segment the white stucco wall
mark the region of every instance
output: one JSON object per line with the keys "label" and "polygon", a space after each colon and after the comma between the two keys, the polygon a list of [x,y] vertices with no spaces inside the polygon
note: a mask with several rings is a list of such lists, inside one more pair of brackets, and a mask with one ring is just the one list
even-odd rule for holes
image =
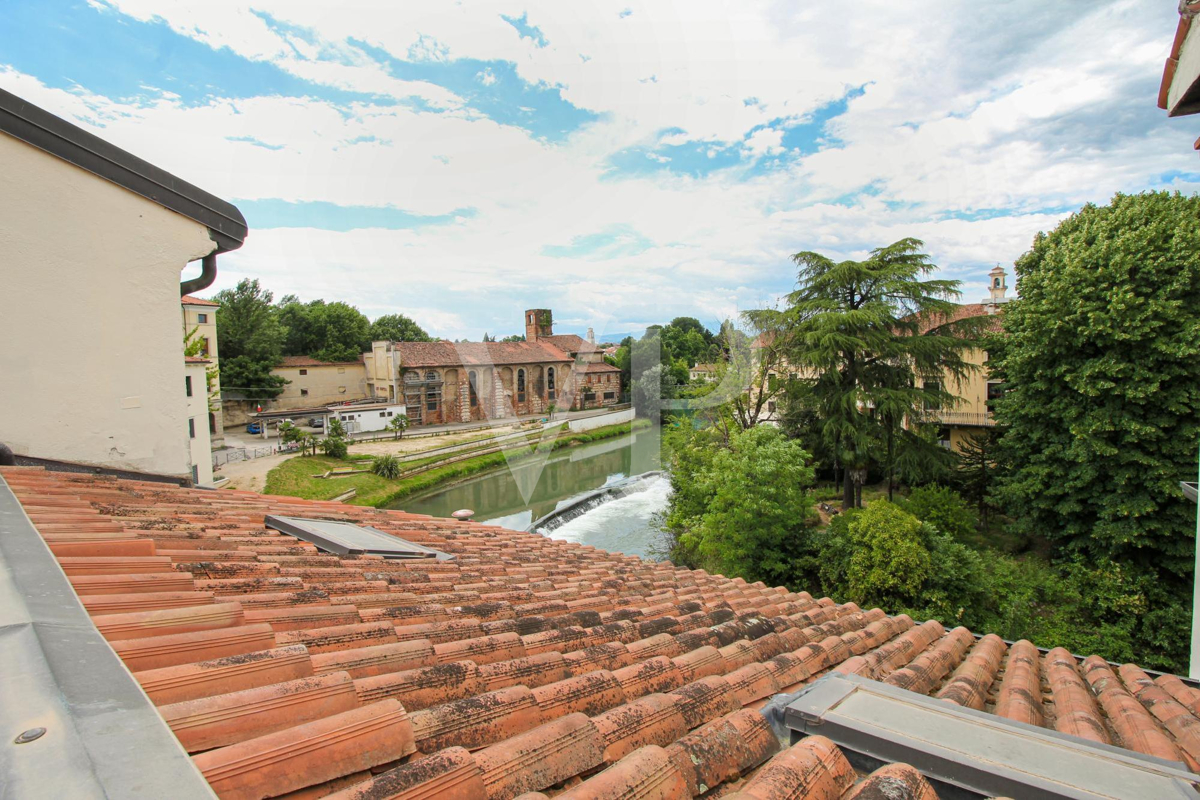
{"label": "white stucco wall", "polygon": [[179,476],[191,475],[178,285],[183,267],[215,249],[205,227],[16,139],[0,133],[0,439],[19,454]]}
{"label": "white stucco wall", "polygon": [[631,408],[607,414],[573,419],[569,421],[569,429],[573,432],[581,432],[611,425],[629,422],[634,419],[634,410]]}
{"label": "white stucco wall", "polygon": [[186,400],[188,418],[185,427],[184,435],[188,437],[191,467],[195,482],[199,485],[207,486],[212,484],[213,479],[212,464],[212,449],[208,418],[209,410],[209,401],[206,390],[206,374],[207,364],[187,363],[185,367],[185,381],[189,376],[193,393]]}

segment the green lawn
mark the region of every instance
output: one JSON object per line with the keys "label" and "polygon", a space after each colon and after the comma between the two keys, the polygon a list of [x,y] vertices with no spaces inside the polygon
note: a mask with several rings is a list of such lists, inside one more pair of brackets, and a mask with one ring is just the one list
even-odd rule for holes
{"label": "green lawn", "polygon": [[[504,466],[509,457],[535,452],[532,444],[516,444],[504,451],[477,456],[418,474],[391,480],[367,473],[322,479],[313,477],[329,470],[364,465],[325,456],[295,456],[268,472],[264,494],[294,496],[308,499],[327,500],[339,496],[354,487],[357,495],[348,502],[355,505],[381,506],[403,497],[482,472]],[[628,434],[632,425],[626,423],[601,428],[583,433],[560,435],[553,443],[554,450]],[[406,469],[452,456],[452,454],[404,463]],[[635,428],[645,427],[648,423],[640,420],[633,423]]]}

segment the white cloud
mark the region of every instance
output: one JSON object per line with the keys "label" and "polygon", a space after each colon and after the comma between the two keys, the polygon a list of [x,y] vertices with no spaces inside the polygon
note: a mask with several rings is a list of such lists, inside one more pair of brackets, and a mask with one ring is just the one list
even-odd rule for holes
{"label": "white cloud", "polygon": [[[280,294],[346,299],[372,315],[400,310],[449,338],[518,330],[523,307],[552,306],[560,323],[617,332],[684,313],[712,319],[779,298],[795,281],[788,254],[809,248],[852,257],[907,235],[920,236],[947,275],[965,280],[973,301],[989,267],[1010,262],[1070,207],[1153,185],[1163,173],[1195,173],[1191,126],[1157,113],[1153,94],[1174,26],[1174,9],[1144,0],[1076,5],[1029,2],[969,7],[953,0],[859,5],[852,15],[835,4],[743,3],[735,15],[716,1],[633,3],[626,17],[595,4],[477,0],[456,4],[397,4],[383,12],[369,0],[347,0],[336,7],[310,0],[179,2],[107,0],[108,12],[164,21],[184,36],[270,64],[315,84],[399,98],[417,96],[443,113],[425,113],[399,102],[340,107],[318,100],[271,96],[187,105],[167,91],[135,106],[90,93],[85,73],[74,91],[48,88],[34,77],[0,68],[0,85],[223,197],[391,207],[436,216],[471,207],[475,214],[441,225],[409,230],[260,229],[254,226],[244,248],[222,258],[218,289],[253,275]],[[598,115],[562,142],[550,143],[470,109],[457,93],[427,81],[399,79],[369,54],[371,48],[424,61],[509,61],[524,81],[558,87],[567,100]],[[863,86],[803,157],[760,175],[725,169],[699,178],[668,171],[687,165],[652,148],[700,142],[713,160],[733,144],[748,158],[784,155],[786,124],[811,120],[813,112]],[[643,252],[602,261],[544,257],[542,248],[615,229],[631,229],[654,244]],[[661,172],[614,178],[609,157],[636,145]],[[500,17],[526,14],[550,43],[539,48]],[[484,92],[500,78],[490,66],[477,70],[477,89]],[[1174,183],[1194,190],[1194,176]]]}

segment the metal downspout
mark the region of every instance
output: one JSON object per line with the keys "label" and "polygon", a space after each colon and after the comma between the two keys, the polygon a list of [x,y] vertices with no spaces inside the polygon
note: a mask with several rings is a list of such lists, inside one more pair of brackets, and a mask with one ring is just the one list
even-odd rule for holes
{"label": "metal downspout", "polygon": [[196,278],[181,282],[180,287],[180,295],[184,296],[201,291],[209,286],[216,280],[217,268],[216,251],[202,258],[202,273]]}

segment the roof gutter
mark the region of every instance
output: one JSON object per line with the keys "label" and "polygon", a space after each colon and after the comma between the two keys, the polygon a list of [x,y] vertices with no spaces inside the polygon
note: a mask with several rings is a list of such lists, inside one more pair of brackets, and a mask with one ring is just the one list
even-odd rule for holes
{"label": "roof gutter", "polygon": [[214,283],[217,273],[216,251],[202,258],[202,273],[197,277],[180,283],[180,297],[204,290]]}
{"label": "roof gutter", "polygon": [[202,800],[215,798],[210,787],[132,675],[98,631],[48,547],[0,475],[0,675],[4,675],[4,690],[0,692],[0,718],[6,726],[0,741],[0,793],[13,797],[163,797]]}

